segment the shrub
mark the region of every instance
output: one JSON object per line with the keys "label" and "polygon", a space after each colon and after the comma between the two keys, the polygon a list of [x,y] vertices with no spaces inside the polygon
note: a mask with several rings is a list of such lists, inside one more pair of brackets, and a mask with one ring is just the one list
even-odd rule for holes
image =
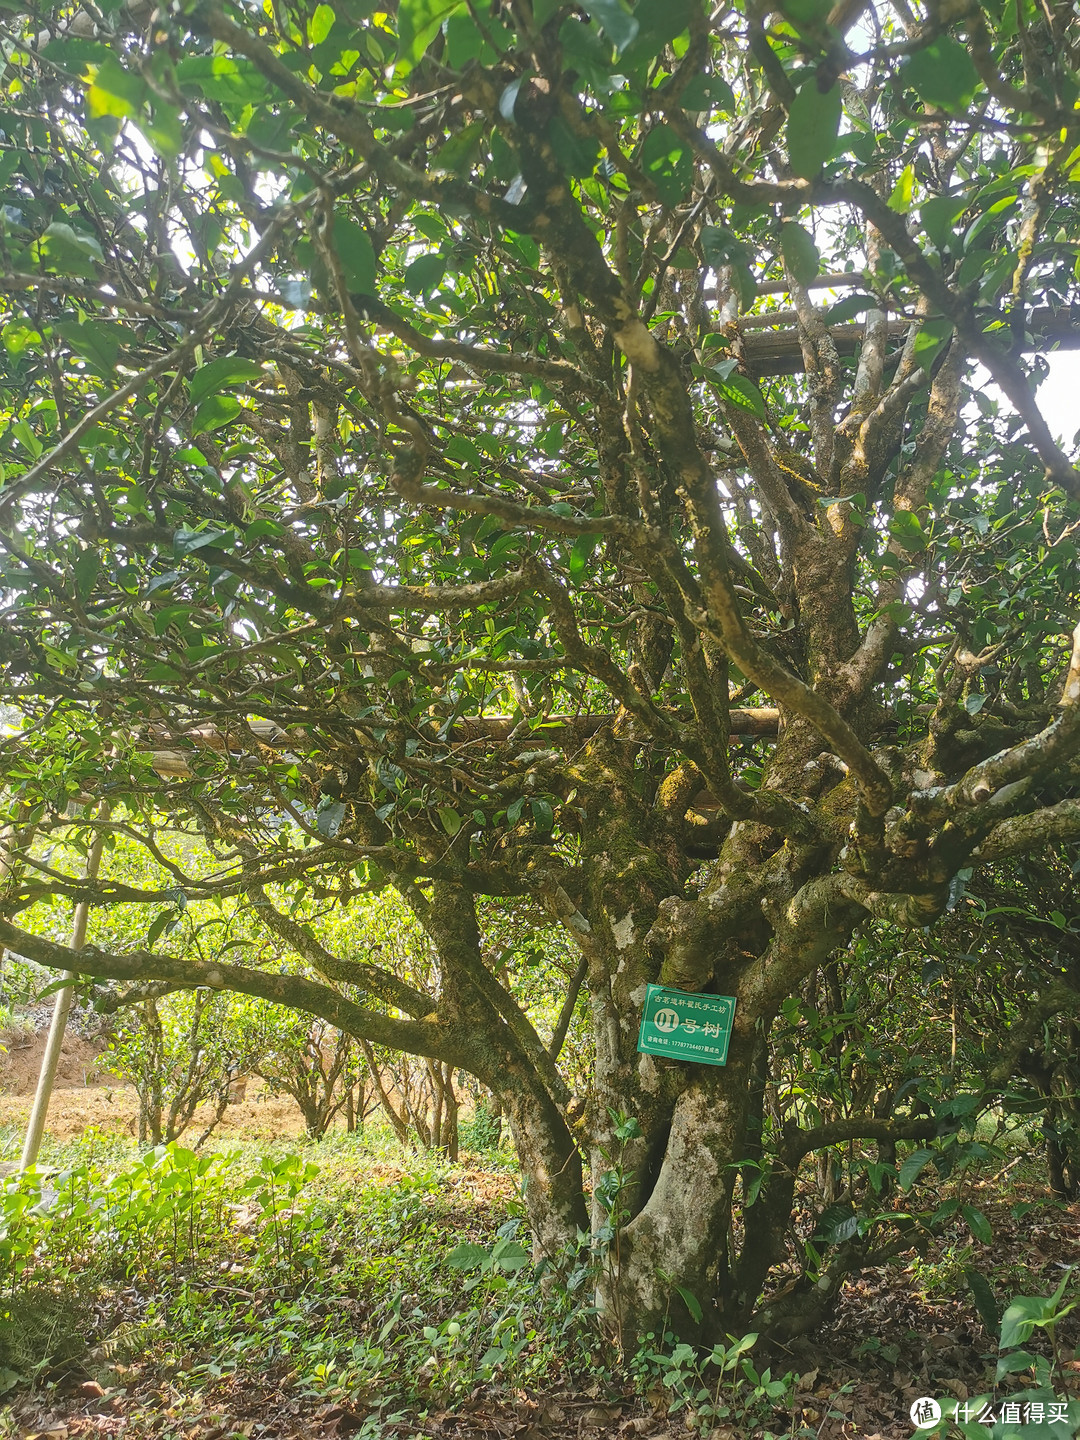
{"label": "shrub", "polygon": [[126,1014],[109,1047],[108,1065],[117,1075],[133,1084],[139,1100],[139,1141],[158,1145],[175,1141],[188,1129],[199,1106],[208,1100],[215,1108],[196,1145],[203,1144],[223,1117],[234,1078],[243,1067],[240,1055],[241,1044],[233,1021],[234,1003],[228,998],[203,990],[170,995],[161,1000],[147,999]]}

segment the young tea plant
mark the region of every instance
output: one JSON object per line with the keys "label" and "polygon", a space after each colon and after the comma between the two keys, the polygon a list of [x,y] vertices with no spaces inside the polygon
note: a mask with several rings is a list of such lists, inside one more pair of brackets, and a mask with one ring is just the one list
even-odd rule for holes
{"label": "young tea plant", "polygon": [[[1063,1382],[1062,1365],[1057,1329],[1060,1322],[1078,1306],[1080,1296],[1067,1301],[1064,1297],[1073,1273],[1073,1267],[1069,1267],[1051,1296],[1018,1296],[1013,1299],[1002,1317],[999,1336],[999,1349],[1002,1353],[997,1364],[995,1379],[999,1381],[1006,1375],[1033,1370],[1037,1386],[1046,1387]],[[1036,1329],[1045,1330],[1051,1346],[1051,1358],[1031,1353],[1023,1348]]]}
{"label": "young tea plant", "polygon": [[260,1211],[262,1223],[259,1229],[259,1248],[261,1256],[283,1270],[289,1271],[310,1266],[314,1233],[318,1226],[317,1214],[311,1203],[299,1204],[301,1194],[319,1172],[319,1166],[294,1154],[289,1154],[280,1159],[265,1155],[261,1158],[258,1169],[245,1183],[238,1194],[240,1199],[251,1199]]}
{"label": "young tea plant", "polygon": [[[996,1394],[981,1394],[956,1407],[948,1406],[938,1426],[920,1432],[937,1440],[959,1434],[966,1440],[1048,1440],[1050,1436],[1068,1437],[1080,1434],[1080,1401],[1065,1398],[1060,1342],[1056,1328],[1080,1303],[1080,1297],[1065,1299],[1074,1266],[1068,1268],[1056,1290],[1049,1296],[1015,1296],[1001,1318],[998,1333],[999,1357],[995,1373]],[[969,1282],[981,1317],[991,1329],[997,1306],[989,1281],[969,1274]],[[1051,1345],[1051,1357],[1024,1348],[1037,1328],[1045,1331]],[[1035,1386],[1005,1393],[998,1388],[1008,1377],[1030,1373]]]}
{"label": "young tea plant", "polygon": [[719,1426],[747,1428],[768,1423],[780,1407],[790,1408],[797,1377],[791,1372],[775,1378],[770,1367],[758,1370],[749,1354],[758,1341],[758,1334],[753,1333],[737,1338],[729,1335],[727,1344],[718,1343],[709,1351],[682,1342],[669,1350],[654,1351],[642,1346],[633,1365],[640,1382],[648,1383],[657,1378],[670,1393],[669,1414],[683,1413],[687,1427],[705,1435]]}
{"label": "young tea plant", "polygon": [[642,1136],[640,1125],[635,1118],[615,1109],[608,1108],[614,1144],[599,1147],[608,1167],[598,1177],[593,1195],[607,1217],[592,1237],[599,1270],[603,1272],[605,1290],[610,1298],[609,1320],[620,1353],[625,1353],[624,1316],[622,1312],[620,1277],[622,1262],[621,1231],[631,1214],[630,1193],[635,1183],[625,1165],[626,1145]]}

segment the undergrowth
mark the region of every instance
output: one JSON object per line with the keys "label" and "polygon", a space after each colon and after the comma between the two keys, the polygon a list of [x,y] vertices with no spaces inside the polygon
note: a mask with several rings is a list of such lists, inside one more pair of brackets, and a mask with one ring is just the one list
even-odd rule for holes
{"label": "undergrowth", "polygon": [[[797,1423],[799,1375],[787,1366],[771,1367],[752,1334],[699,1350],[666,1333],[648,1336],[621,1356],[603,1338],[590,1298],[612,1245],[603,1228],[556,1272],[533,1260],[520,1197],[506,1172],[410,1153],[380,1133],[332,1136],[321,1144],[241,1145],[209,1155],[169,1144],[140,1155],[131,1142],[90,1131],[78,1142],[50,1145],[40,1169],[0,1183],[0,1393],[63,1391],[88,1378],[120,1391],[167,1384],[187,1412],[258,1394],[269,1411],[281,1403],[340,1405],[363,1413],[362,1440],[374,1440],[393,1416],[430,1414],[467,1403],[479,1393],[638,1393],[695,1431],[795,1437],[814,1433]],[[974,1296],[989,1335],[1001,1328],[997,1384],[1027,1385],[1031,1397],[1064,1378],[1057,1326],[1073,1307],[1064,1287],[1047,1300],[1021,1295],[1007,1312],[984,1282]],[[971,1250],[960,1230],[939,1256],[940,1277],[927,1260],[914,1264],[958,1292],[972,1283]],[[617,1234],[619,1164],[609,1199],[612,1235]],[[0,1438],[17,1433],[0,1408]]]}
{"label": "undergrowth", "polygon": [[[340,1137],[316,1149],[252,1151],[248,1146],[207,1156],[170,1144],[138,1157],[113,1140],[93,1134],[78,1144],[51,1147],[48,1165],[0,1189],[0,1389],[61,1378],[75,1365],[94,1371],[93,1342],[105,1340],[111,1366],[151,1365],[188,1393],[251,1375],[262,1387],[280,1382],[296,1395],[392,1403],[449,1403],[486,1381],[529,1386],[558,1380],[568,1365],[591,1363],[591,1331],[578,1324],[580,1304],[569,1299],[556,1316],[520,1239],[524,1215],[515,1195],[488,1188],[480,1205],[457,1192],[467,1171],[393,1148],[378,1137]],[[447,1262],[453,1244],[464,1237],[475,1244],[502,1247],[502,1262],[471,1278]]]}

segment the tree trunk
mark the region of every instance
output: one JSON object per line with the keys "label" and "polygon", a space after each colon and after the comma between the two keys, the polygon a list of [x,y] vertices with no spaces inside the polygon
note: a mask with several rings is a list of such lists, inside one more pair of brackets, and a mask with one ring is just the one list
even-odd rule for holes
{"label": "tree trunk", "polygon": [[395,1135],[401,1144],[405,1144],[408,1136],[408,1128],[406,1120],[396,1109],[385,1087],[382,1076],[371,1045],[366,1039],[361,1038],[360,1042],[378,1099],[390,1122]]}
{"label": "tree trunk", "polygon": [[453,1067],[437,1061],[436,1070],[440,1092],[442,1114],[438,1127],[438,1146],[449,1160],[456,1163],[459,1149],[458,1121],[459,1103],[454,1087]]}
{"label": "tree trunk", "polygon": [[[628,1200],[629,1219],[619,1232],[616,1259],[603,1278],[600,1289],[601,1306],[624,1345],[650,1330],[657,1332],[667,1314],[678,1334],[706,1336],[738,1322],[734,1297],[721,1291],[721,1278],[729,1269],[731,1206],[738,1161],[742,1159],[746,1117],[746,1065],[735,1063],[723,1070],[697,1075],[675,1102],[670,1128],[654,1148],[662,1148],[658,1166],[637,1168]],[[700,1325],[693,1313],[693,1300],[702,1308]],[[682,1291],[694,1298],[688,1303]]]}

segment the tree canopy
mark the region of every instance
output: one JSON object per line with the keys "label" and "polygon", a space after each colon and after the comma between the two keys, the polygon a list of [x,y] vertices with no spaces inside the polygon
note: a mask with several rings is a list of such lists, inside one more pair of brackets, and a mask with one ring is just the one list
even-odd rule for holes
{"label": "tree canopy", "polygon": [[[686,1305],[680,1324],[713,1332],[752,1314],[781,1334],[814,1322],[848,1272],[898,1243],[854,1230],[776,1297],[799,1161],[827,1145],[932,1138],[935,1120],[883,1103],[825,1125],[767,1114],[771,1027],[786,999],[869,923],[922,930],[946,913],[975,869],[1080,839],[1079,473],[1037,404],[1047,351],[1076,345],[1079,35],[1064,6],[841,1],[401,0],[395,5],[94,2],[39,8],[4,3],[4,46],[0,549],[8,876],[0,941],[44,963],[129,987],[232,989],[309,1010],[359,1037],[469,1070],[503,1098],[520,1149],[537,1249],[556,1258],[588,1224],[581,1156],[600,1174],[618,1145],[622,1199],[593,1186],[594,1228],[615,1214],[624,1239],[605,1302],[620,1327]],[[170,954],[157,935],[139,950],[71,952],[17,924],[42,897],[88,895],[100,905],[238,896],[308,965],[305,975]],[[485,908],[506,902],[565,930],[580,957],[565,1019],[585,986],[596,1053],[590,1090],[573,1096],[558,1065],[559,1032],[543,1043],[485,935]],[[307,923],[305,907],[393,885],[435,945],[438,983],[421,990],[384,957],[333,952]],[[735,996],[735,1028],[727,1067],[681,1064],[636,1053],[646,984]],[[52,864],[40,838],[71,831],[85,843],[99,829],[137,837],[163,872],[156,888]],[[175,826],[203,839],[213,860],[177,861],[159,839]],[[1070,1008],[1077,996],[1064,965],[1041,1014]]]}

